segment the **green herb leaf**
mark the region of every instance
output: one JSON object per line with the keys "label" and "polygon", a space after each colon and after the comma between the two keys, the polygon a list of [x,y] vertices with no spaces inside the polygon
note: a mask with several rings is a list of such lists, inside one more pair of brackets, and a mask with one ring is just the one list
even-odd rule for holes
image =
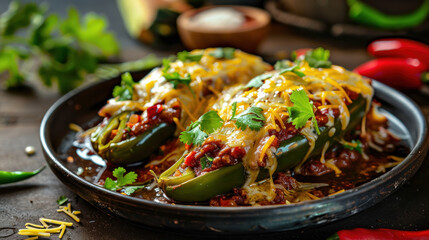
{"label": "green herb leaf", "polygon": [[208,54],[216,58],[221,59],[233,59],[235,54],[235,48],[226,47],[224,48],[219,48],[215,49],[212,53]]}
{"label": "green herb leaf", "polygon": [[294,105],[292,107],[288,107],[289,117],[289,121],[298,129],[306,125],[307,121],[311,118],[315,129],[316,129],[317,134],[321,134],[320,133],[313,109],[313,105],[310,101],[305,91],[301,89],[299,90],[293,91],[289,98]]}
{"label": "green herb leaf", "polygon": [[331,67],[332,63],[328,60],[330,55],[330,54],[329,50],[326,50],[320,47],[319,48],[308,51],[306,53],[304,58],[308,63],[310,67],[319,68],[327,68]]}
{"label": "green herb leaf", "polygon": [[273,74],[269,73],[265,73],[260,75],[259,75],[251,79],[247,85],[246,84],[245,88],[258,88],[263,85],[263,80],[267,79],[273,76]]}
{"label": "green herb leaf", "polygon": [[144,185],[142,186],[128,186],[124,187],[124,191],[123,192],[128,195],[130,195],[134,193],[136,191],[145,187]]}
{"label": "green herb leaf", "polygon": [[171,68],[170,63],[171,61],[168,59],[163,59],[163,67],[162,71],[163,73],[163,77],[169,82],[173,84],[173,88],[176,89],[180,83],[189,87],[190,87],[191,79],[191,77],[189,73],[183,77],[182,78],[178,72],[173,72],[171,73],[167,71]]}
{"label": "green herb leaf", "polygon": [[204,170],[204,169],[209,168],[211,167],[213,162],[213,158],[207,155],[206,155],[200,159],[201,169]]}
{"label": "green herb leaf", "polygon": [[236,114],[237,102],[234,102],[232,105],[232,116],[230,120],[234,119],[234,118]]}
{"label": "green herb leaf", "polygon": [[115,86],[113,90],[113,97],[118,98],[117,100],[119,101],[132,100],[133,96],[133,86],[137,83],[135,82],[134,82],[132,77],[130,73],[124,73],[123,75],[122,73],[121,85],[119,86]]}
{"label": "green herb leaf", "polygon": [[343,147],[347,149],[359,151],[357,152],[362,153],[362,144],[360,140],[353,140],[350,142],[354,145],[344,144],[343,143]]}
{"label": "green herb leaf", "polygon": [[211,133],[222,126],[224,122],[220,117],[216,111],[212,110],[204,114],[196,121],[192,123],[188,126],[186,130],[181,133],[179,137],[180,141],[186,144],[191,145],[189,144],[201,145],[208,136]]}
{"label": "green herb leaf", "polygon": [[66,203],[69,199],[68,198],[64,196],[60,196],[58,200],[56,201],[58,205],[62,205]]}
{"label": "green herb leaf", "polygon": [[199,62],[201,59],[203,55],[204,54],[191,54],[187,51],[183,51],[178,53],[177,52],[177,57],[180,61],[184,61]]}
{"label": "green herb leaf", "polygon": [[255,107],[251,107],[249,108],[232,119],[236,121],[235,125],[240,129],[244,131],[248,126],[251,130],[257,131],[264,125],[264,121],[266,120],[262,113],[263,109],[261,108]]}
{"label": "green herb leaf", "polygon": [[104,186],[107,189],[112,190],[114,191],[123,187],[123,186],[131,184],[135,182],[137,178],[137,174],[136,173],[132,171],[126,174],[125,175],[126,171],[123,167],[119,167],[113,170],[113,176],[117,178],[116,182],[110,178],[106,178]]}
{"label": "green herb leaf", "polygon": [[305,76],[305,74],[295,69],[299,68],[298,67],[298,65],[293,65],[295,66],[288,67],[280,70],[279,74],[283,74],[287,72],[292,72],[301,77]]}
{"label": "green herb leaf", "polygon": [[286,68],[290,67],[289,66],[287,63],[287,61],[283,60],[279,61],[277,61],[274,66],[275,70],[280,70]]}

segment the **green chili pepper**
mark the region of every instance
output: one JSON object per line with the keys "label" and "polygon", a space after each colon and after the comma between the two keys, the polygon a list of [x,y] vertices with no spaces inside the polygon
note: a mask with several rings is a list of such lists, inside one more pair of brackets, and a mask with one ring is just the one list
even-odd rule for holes
{"label": "green chili pepper", "polygon": [[34,171],[30,172],[15,171],[13,172],[4,171],[0,171],[0,184],[3,184],[12,183],[24,180],[36,175],[42,171],[46,167],[44,166]]}
{"label": "green chili pepper", "polygon": [[[183,161],[183,157],[174,165],[159,176],[159,182],[167,196],[177,201],[184,202],[197,202],[206,201],[219,194],[227,193],[235,187],[242,186],[246,180],[245,169],[241,162],[233,166],[224,167],[193,178],[177,179],[172,175]],[[321,133],[316,140],[315,146],[309,157],[319,155],[322,151],[326,143],[332,144],[340,140],[344,134],[354,129],[361,120],[365,113],[366,103],[364,97],[360,97],[348,106],[350,114],[350,121],[346,129],[342,130],[341,119],[336,119],[333,126],[320,128]],[[303,160],[310,148],[308,140],[303,135],[297,135],[287,140],[282,142],[277,150],[276,155],[278,164],[276,172],[281,172],[299,165]],[[268,177],[268,171],[261,168],[258,177],[258,181]]]}
{"label": "green chili pepper", "polygon": [[[98,128],[91,136],[91,141],[94,148],[98,153],[102,157],[109,162],[120,165],[133,163],[141,161],[147,158],[169,139],[174,134],[176,127],[175,125],[166,123],[161,123],[153,126],[140,135],[121,141],[123,131],[131,115],[131,112],[125,112],[111,118],[104,128]],[[113,130],[117,129],[117,134],[112,140],[108,141]]]}
{"label": "green chili pepper", "polygon": [[359,23],[379,28],[391,30],[395,30],[408,28],[415,27],[419,25],[425,20],[429,13],[429,0],[425,0],[419,8],[413,12],[408,14],[400,15],[387,15],[382,13],[368,5],[357,0],[348,0],[349,10],[349,17],[353,20]]}

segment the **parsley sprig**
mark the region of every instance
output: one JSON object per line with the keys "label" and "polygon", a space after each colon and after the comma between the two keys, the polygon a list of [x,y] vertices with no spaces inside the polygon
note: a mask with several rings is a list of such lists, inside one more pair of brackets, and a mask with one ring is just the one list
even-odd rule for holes
{"label": "parsley sprig", "polygon": [[288,107],[289,117],[289,121],[298,129],[306,125],[307,122],[310,118],[318,135],[320,135],[320,131],[313,110],[313,105],[310,101],[305,91],[302,89],[293,91],[289,98],[294,105],[292,107]]}
{"label": "parsley sprig", "polygon": [[232,106],[232,116],[230,120],[235,120],[235,125],[240,129],[243,131],[248,127],[252,130],[256,131],[260,129],[264,124],[265,120],[266,120],[262,113],[263,109],[261,108],[255,107],[251,107],[247,109],[241,113],[236,116],[236,112],[237,104],[235,101]]}
{"label": "parsley sprig", "polygon": [[[266,73],[259,75],[251,79],[247,85],[246,84],[245,88],[258,88],[263,85],[263,80],[273,77],[275,75],[272,73]],[[300,66],[296,65],[288,67],[285,63],[279,63],[278,61],[278,65],[276,62],[276,70],[281,70],[277,73],[280,75],[283,74],[287,72],[292,72],[299,76],[299,77],[303,77],[306,75],[297,69]]]}
{"label": "parsley sprig", "polygon": [[119,86],[115,86],[113,90],[113,97],[117,98],[118,101],[132,100],[133,96],[133,86],[137,83],[135,82],[134,82],[132,77],[130,73],[127,72],[127,73],[122,74],[121,79],[121,85]]}
{"label": "parsley sprig", "polygon": [[179,137],[180,141],[184,143],[189,145],[193,144],[197,145],[201,145],[208,136],[208,134],[212,133],[223,125],[224,121],[218,114],[215,110],[211,110],[200,117],[197,121],[193,122],[187,127],[185,131],[181,132]]}

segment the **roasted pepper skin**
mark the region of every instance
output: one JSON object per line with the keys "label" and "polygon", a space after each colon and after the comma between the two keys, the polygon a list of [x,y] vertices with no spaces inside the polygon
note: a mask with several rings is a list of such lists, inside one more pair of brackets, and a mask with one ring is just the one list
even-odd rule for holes
{"label": "roasted pepper skin", "polygon": [[[206,201],[219,194],[227,193],[235,187],[242,186],[245,182],[246,178],[245,169],[241,162],[233,166],[224,167],[175,185],[169,185],[163,182],[163,177],[171,174],[162,174],[159,179],[161,185],[167,196],[176,201],[183,202],[199,202]],[[314,149],[309,157],[320,154],[326,142],[331,140],[331,144],[339,140],[347,132],[352,130],[360,122],[366,111],[366,100],[362,97],[360,97],[348,106],[350,113],[350,122],[345,130],[341,130],[341,123],[339,119],[335,120],[334,126],[321,128],[321,134],[316,141]],[[302,162],[310,147],[308,141],[303,135],[297,135],[287,140],[282,142],[276,153],[278,164],[276,172],[281,172],[296,166]],[[261,180],[269,176],[267,170],[261,169],[257,180]],[[334,135],[329,136],[332,127],[336,129]],[[168,173],[174,172],[174,169],[168,169]],[[171,168],[178,167],[176,164]]]}
{"label": "roasted pepper skin", "polygon": [[170,138],[172,137],[176,129],[175,125],[170,124],[166,123],[161,123],[149,129],[142,134],[134,138],[129,139],[116,143],[111,144],[109,149],[103,155],[104,158],[115,164],[121,165],[122,164],[128,164],[140,161],[149,157],[153,153],[161,146]]}
{"label": "roasted pepper skin", "polygon": [[45,166],[42,167],[34,171],[30,172],[15,171],[13,172],[4,171],[0,171],[0,184],[3,184],[12,183],[24,180],[34,176],[44,170]]}
{"label": "roasted pepper skin", "polygon": [[120,136],[106,143],[113,129],[118,129],[118,132],[122,132],[131,114],[132,113],[125,112],[111,118],[105,127],[93,133],[91,140],[93,147],[101,157],[111,163],[118,165],[124,165],[139,162],[146,159],[168,140],[168,139],[172,137],[176,129],[175,125],[166,123],[162,123],[155,125],[136,137],[120,141]]}

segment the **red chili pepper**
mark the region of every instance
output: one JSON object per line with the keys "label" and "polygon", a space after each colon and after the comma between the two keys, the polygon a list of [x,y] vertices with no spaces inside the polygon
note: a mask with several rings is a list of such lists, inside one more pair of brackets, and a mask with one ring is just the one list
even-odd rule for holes
{"label": "red chili pepper", "polygon": [[429,240],[429,230],[417,231],[404,231],[389,229],[371,229],[358,228],[350,230],[342,230],[331,236],[326,240]]}
{"label": "red chili pepper", "polygon": [[423,83],[428,81],[429,74],[425,73],[427,66],[417,59],[409,58],[381,58],[379,59],[375,59],[365,63],[357,67],[353,71],[367,77],[377,80],[390,86],[401,90],[410,89],[418,89],[422,87]]}
{"label": "red chili pepper", "polygon": [[292,60],[298,59],[300,57],[305,55],[308,51],[313,50],[310,48],[300,48],[302,49],[298,49],[293,51],[291,56]]}
{"label": "red chili pepper", "polygon": [[377,40],[369,44],[367,51],[376,58],[385,57],[415,58],[418,59],[429,67],[429,46],[427,45],[413,40],[397,38],[393,38],[391,39],[383,39]]}
{"label": "red chili pepper", "polygon": [[161,104],[159,103],[157,104],[156,104],[152,106],[147,108],[147,114],[149,119],[151,119],[156,116],[160,113],[162,112],[163,108]]}

